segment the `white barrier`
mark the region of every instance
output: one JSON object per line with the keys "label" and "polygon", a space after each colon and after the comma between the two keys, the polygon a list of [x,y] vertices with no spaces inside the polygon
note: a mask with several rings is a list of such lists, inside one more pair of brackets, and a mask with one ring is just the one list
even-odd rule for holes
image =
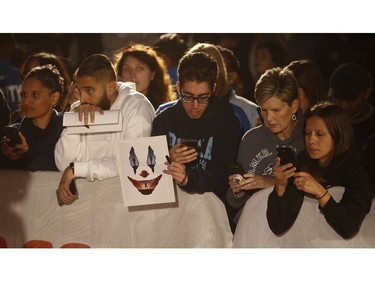
{"label": "white barrier", "polygon": [[70,206],[58,207],[55,192],[58,186],[62,173],[58,172],[32,172],[16,170],[0,170],[0,236],[4,237],[9,247],[22,247],[25,242],[36,239],[50,241],[55,248],[67,243],[84,243],[93,248],[106,248],[139,247],[148,248],[171,247],[175,248],[186,247],[232,247],[233,236],[230,229],[224,205],[213,193],[197,194],[188,194],[177,188],[178,203],[172,207],[147,210],[130,210],[123,205],[119,178],[90,182],[84,179],[77,179],[77,185],[79,192],[79,199]]}
{"label": "white barrier", "polygon": [[[351,239],[347,240],[338,235],[326,221],[318,208],[317,200],[311,198],[305,197],[301,210],[293,226],[287,233],[280,237],[276,236],[270,229],[267,222],[266,213],[268,196],[274,187],[271,187],[260,191],[254,194],[246,203],[237,226],[234,238],[234,247],[257,248],[255,247],[268,248],[360,248],[375,247],[375,205],[373,202],[370,213],[365,218],[358,234]],[[328,190],[333,197],[338,202],[342,196],[344,189],[343,187],[333,187]]]}

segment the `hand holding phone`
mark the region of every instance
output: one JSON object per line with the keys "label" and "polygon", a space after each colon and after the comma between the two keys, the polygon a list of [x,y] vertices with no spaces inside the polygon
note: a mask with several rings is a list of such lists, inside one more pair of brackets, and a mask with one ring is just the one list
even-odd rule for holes
{"label": "hand holding phone", "polygon": [[[75,179],[72,179],[71,184],[70,182],[69,190],[73,195],[77,195],[78,193],[77,187],[76,184]],[[56,193],[58,204],[59,206],[63,206],[64,204],[61,199],[59,195],[59,191],[57,188]]]}
{"label": "hand holding phone", "polygon": [[10,139],[9,145],[12,147],[16,145],[17,144],[21,144],[22,142],[22,141],[19,135],[19,130],[15,127],[9,126],[5,126],[4,129],[4,133],[7,138]]}

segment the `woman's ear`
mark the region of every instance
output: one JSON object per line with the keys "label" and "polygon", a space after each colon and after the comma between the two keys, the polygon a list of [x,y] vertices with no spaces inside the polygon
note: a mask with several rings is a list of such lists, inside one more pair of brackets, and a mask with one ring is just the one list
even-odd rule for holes
{"label": "woman's ear", "polygon": [[299,106],[299,101],[300,100],[296,99],[294,100],[293,101],[291,106],[292,108],[293,114],[296,114],[297,110],[298,112]]}
{"label": "woman's ear", "polygon": [[61,96],[59,92],[57,91],[51,94],[51,103],[54,108],[58,103],[60,99],[60,95]]}

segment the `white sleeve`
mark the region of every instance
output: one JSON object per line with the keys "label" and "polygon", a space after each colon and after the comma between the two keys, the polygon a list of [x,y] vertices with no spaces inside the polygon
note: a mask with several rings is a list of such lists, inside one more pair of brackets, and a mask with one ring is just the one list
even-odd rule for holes
{"label": "white sleeve", "polygon": [[117,160],[115,155],[111,156],[84,162],[74,162],[74,173],[75,177],[83,177],[90,181],[101,180],[118,176],[119,174],[117,166]]}
{"label": "white sleeve", "polygon": [[61,134],[60,138],[57,142],[55,146],[54,154],[55,160],[56,165],[59,171],[64,171],[69,164],[71,162],[75,161],[80,158],[82,146],[81,135],[67,135],[67,128],[65,128]]}
{"label": "white sleeve", "polygon": [[122,134],[122,139],[138,138],[143,137],[147,137],[151,135],[152,123],[155,116],[155,111],[150,102],[142,98],[143,99],[137,99],[137,102],[126,108],[123,112],[123,118],[124,126]]}
{"label": "white sleeve", "polygon": [[[133,138],[147,137],[151,135],[152,122],[155,116],[155,111],[151,104],[143,98],[134,98],[135,102],[130,102],[121,109],[123,116],[123,130],[120,137],[121,140]],[[84,177],[90,181],[106,179],[107,178],[119,176],[117,165],[117,159],[115,155],[93,160],[90,155],[91,161],[75,163],[75,176],[80,177]]]}

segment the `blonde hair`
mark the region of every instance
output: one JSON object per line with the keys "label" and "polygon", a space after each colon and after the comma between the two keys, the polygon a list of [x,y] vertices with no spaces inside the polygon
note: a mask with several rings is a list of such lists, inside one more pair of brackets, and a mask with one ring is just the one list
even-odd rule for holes
{"label": "blonde hair", "polygon": [[216,81],[216,90],[215,95],[219,97],[227,96],[229,94],[230,88],[229,83],[228,85],[227,73],[225,63],[223,58],[218,48],[214,45],[207,43],[198,43],[189,49],[188,53],[197,52],[202,52],[207,54],[217,62],[218,67],[219,71],[217,80]]}

